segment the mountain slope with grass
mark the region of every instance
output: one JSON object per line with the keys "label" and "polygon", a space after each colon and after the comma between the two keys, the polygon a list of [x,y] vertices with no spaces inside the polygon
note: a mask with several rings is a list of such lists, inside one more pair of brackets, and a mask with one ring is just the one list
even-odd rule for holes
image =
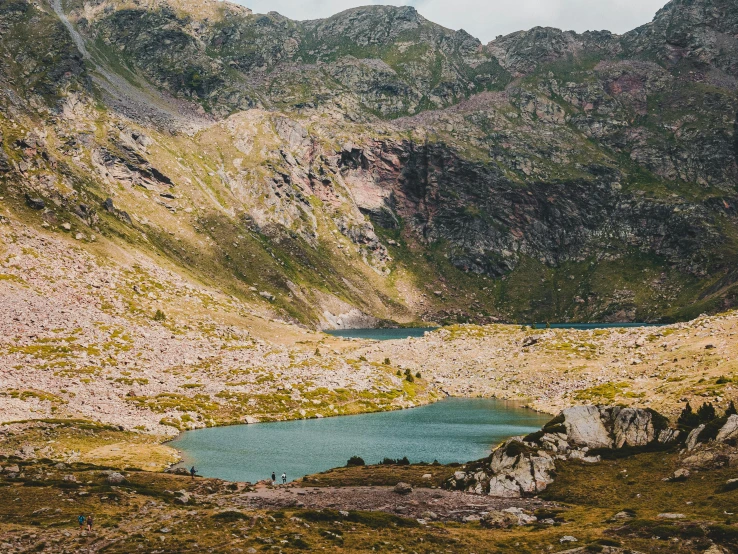
{"label": "mountain slope with grass", "polygon": [[386,322],[678,320],[734,306],[738,247],[736,116],[736,8],[730,1],[671,2],[647,25],[619,37],[602,31],[580,34],[540,28],[501,37],[486,46],[464,32],[448,30],[425,19],[412,8],[372,7],[352,9],[325,20],[295,22],[274,13],[259,16],[240,6],[218,2],[132,1],[30,3],[16,0],[1,6],[0,167],[5,214],[33,227],[84,238],[96,235],[151,256],[281,319],[315,328],[370,326]]}

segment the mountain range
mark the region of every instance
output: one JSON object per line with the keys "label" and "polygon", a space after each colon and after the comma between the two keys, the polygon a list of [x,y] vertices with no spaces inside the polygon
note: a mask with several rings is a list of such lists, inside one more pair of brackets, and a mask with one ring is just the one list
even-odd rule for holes
{"label": "mountain range", "polygon": [[738,306],[738,4],[729,0],[672,0],[646,25],[620,36],[604,31],[577,33],[541,27],[497,38],[489,44],[426,20],[412,7],[371,6],[351,9],[324,20],[294,21],[272,12],[263,16],[238,5],[210,0],[6,0],[0,6],[0,191],[5,218],[80,246],[113,263],[121,250],[245,302],[260,314],[312,328],[361,327],[415,322],[674,321]]}

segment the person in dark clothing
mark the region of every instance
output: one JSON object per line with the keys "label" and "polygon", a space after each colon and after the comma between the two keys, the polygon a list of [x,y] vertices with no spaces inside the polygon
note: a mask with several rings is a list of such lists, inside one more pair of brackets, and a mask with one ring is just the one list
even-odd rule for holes
{"label": "person in dark clothing", "polygon": [[195,478],[196,470],[194,466],[192,466],[190,470],[190,474],[193,479]]}
{"label": "person in dark clothing", "polygon": [[272,484],[275,485],[276,485],[276,475],[273,471],[271,475]]}
{"label": "person in dark clothing", "polygon": [[92,515],[88,515],[86,521],[87,525],[87,529],[90,533],[92,531],[93,523],[93,517]]}

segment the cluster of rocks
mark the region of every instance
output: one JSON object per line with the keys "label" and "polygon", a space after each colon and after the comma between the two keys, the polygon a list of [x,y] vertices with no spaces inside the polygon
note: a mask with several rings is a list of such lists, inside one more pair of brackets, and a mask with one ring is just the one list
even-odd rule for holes
{"label": "cluster of rocks", "polygon": [[685,441],[686,447],[681,467],[664,480],[681,481],[690,477],[689,468],[698,469],[738,465],[738,454],[729,445],[735,446],[738,441],[738,414],[716,420],[720,426],[714,439],[703,445],[698,440],[706,425],[701,425],[685,436],[680,430],[669,427],[666,418],[651,409],[592,406],[576,406],[563,411],[539,431],[526,436],[511,438],[498,447],[489,458],[465,471],[458,471],[445,483],[448,488],[499,497],[513,498],[534,495],[546,489],[554,480],[557,461],[578,460],[587,463],[597,463],[602,459],[598,452],[624,448],[665,447]]}
{"label": "cluster of rocks", "polygon": [[539,493],[554,481],[556,460],[578,460],[589,463],[600,462],[600,456],[596,454],[597,449],[618,449],[628,447],[643,447],[654,444],[666,445],[675,442],[680,436],[680,432],[668,427],[666,419],[655,411],[633,408],[590,406],[577,406],[563,411],[540,431],[524,437],[515,437],[506,441],[486,460],[471,471],[459,471],[446,483],[448,487],[493,496],[514,498]]}
{"label": "cluster of rocks", "polygon": [[[693,471],[714,469],[722,467],[738,467],[738,450],[734,447],[738,446],[738,415],[731,415],[727,417],[718,418],[709,424],[701,424],[690,432],[685,442],[685,448],[680,459],[680,466],[668,480],[678,481],[687,479]],[[730,481],[726,485],[731,486]]]}

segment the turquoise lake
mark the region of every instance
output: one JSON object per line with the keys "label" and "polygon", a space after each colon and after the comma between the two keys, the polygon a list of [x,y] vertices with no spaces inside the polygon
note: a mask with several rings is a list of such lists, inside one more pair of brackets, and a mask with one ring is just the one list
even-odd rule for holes
{"label": "turquoise lake", "polygon": [[234,481],[257,481],[268,478],[274,471],[278,476],[285,472],[289,481],[310,474],[345,465],[350,456],[359,455],[369,464],[377,463],[385,457],[396,458],[408,457],[411,462],[466,462],[487,456],[493,446],[507,438],[537,430],[551,418],[508,402],[491,399],[450,399],[413,409],[350,416],[210,428],[185,432],[169,445],[181,451],[185,467],[195,466],[199,475]]}
{"label": "turquoise lake", "polygon": [[[424,327],[422,328],[398,328],[376,329],[372,328],[358,329],[347,329],[324,331],[328,334],[339,337],[378,340],[393,340],[404,339],[412,337],[422,337],[426,332],[435,330],[437,327]],[[660,326],[662,324],[640,323],[551,323],[549,328],[560,329],[569,329],[582,330],[612,328],[626,328]],[[544,329],[547,323],[525,324],[526,325],[535,325],[537,329]]]}

